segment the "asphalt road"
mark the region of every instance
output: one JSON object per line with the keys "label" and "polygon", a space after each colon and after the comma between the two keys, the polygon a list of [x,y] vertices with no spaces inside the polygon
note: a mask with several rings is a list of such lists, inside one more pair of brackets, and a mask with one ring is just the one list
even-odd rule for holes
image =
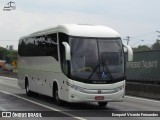
{"label": "asphalt road", "polygon": [[[17,83],[17,79],[13,78],[9,78],[0,76],[0,111],[15,111],[23,113],[34,111],[32,112],[39,112],[43,114],[41,118],[4,118],[0,117],[0,120],[31,120],[29,119],[38,120],[40,119],[45,120],[55,119],[66,120],[70,120],[74,119],[83,120],[89,119],[90,120],[96,119],[94,120],[100,119],[98,120],[104,119],[104,120],[108,119],[115,120],[115,119],[122,120],[128,119],[139,120],[159,120],[160,118],[160,117],[114,117],[108,117],[108,114],[114,116],[114,115],[118,116],[119,114],[122,115],[132,113],[133,110],[135,115],[137,112],[136,116],[139,114],[151,111],[156,114],[158,110],[159,112],[159,116],[160,116],[160,101],[153,100],[142,98],[137,97],[125,96],[124,101],[122,102],[112,102],[108,103],[107,107],[103,108],[101,108],[96,104],[98,103],[67,103],[65,102],[63,106],[58,106],[53,102],[52,98],[46,96],[34,94],[33,96],[29,97],[25,96],[25,91],[18,87]],[[48,116],[46,115],[57,116],[55,117],[45,117],[45,115]]]}

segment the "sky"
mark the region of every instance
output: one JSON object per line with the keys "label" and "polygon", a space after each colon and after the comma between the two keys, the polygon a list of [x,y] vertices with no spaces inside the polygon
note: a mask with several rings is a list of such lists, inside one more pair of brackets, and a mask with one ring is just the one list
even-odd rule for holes
{"label": "sky", "polygon": [[18,47],[18,41],[21,36],[24,36],[39,30],[45,29],[54,26],[61,24],[79,23],[82,24],[92,24],[108,26],[112,28],[118,32],[121,36],[124,43],[126,43],[126,36],[131,36],[129,44],[131,47],[135,47],[139,45],[146,45],[151,46],[156,40],[160,34],[155,31],[160,31],[160,17],[159,13],[160,9],[160,0],[12,0],[12,2],[15,2],[16,6],[16,10],[6,11],[2,10],[10,0],[0,0],[0,46],[5,47],[8,45],[13,45],[16,50]]}

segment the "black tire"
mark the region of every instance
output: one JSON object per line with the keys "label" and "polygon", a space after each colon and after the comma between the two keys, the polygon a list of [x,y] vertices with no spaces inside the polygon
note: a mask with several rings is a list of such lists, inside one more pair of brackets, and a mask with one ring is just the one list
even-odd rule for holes
{"label": "black tire", "polygon": [[56,87],[52,90],[54,90],[53,93],[53,98],[55,102],[58,106],[61,106],[62,104],[62,100],[60,100],[58,92],[58,88],[57,85],[53,87]]}
{"label": "black tire", "polygon": [[32,94],[32,93],[29,89],[29,84],[28,80],[26,80],[25,87],[26,91],[26,95],[29,96],[33,95]]}
{"label": "black tire", "polygon": [[101,107],[107,107],[105,106],[109,103],[107,102],[98,102],[98,105]]}

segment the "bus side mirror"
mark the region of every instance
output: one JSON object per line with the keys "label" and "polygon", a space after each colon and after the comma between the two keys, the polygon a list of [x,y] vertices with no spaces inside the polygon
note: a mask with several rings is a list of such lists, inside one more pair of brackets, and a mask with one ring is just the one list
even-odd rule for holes
{"label": "bus side mirror", "polygon": [[65,50],[65,54],[66,60],[69,60],[70,62],[71,58],[70,47],[68,43],[66,42],[62,42],[63,46],[64,44]]}
{"label": "bus side mirror", "polygon": [[128,61],[133,61],[133,51],[131,47],[125,44],[122,45],[127,49],[128,53]]}

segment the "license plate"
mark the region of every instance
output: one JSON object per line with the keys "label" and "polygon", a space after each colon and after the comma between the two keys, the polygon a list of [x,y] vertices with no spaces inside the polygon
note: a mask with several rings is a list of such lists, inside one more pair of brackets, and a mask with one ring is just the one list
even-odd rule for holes
{"label": "license plate", "polygon": [[96,95],[95,100],[104,100],[104,96],[97,96]]}

